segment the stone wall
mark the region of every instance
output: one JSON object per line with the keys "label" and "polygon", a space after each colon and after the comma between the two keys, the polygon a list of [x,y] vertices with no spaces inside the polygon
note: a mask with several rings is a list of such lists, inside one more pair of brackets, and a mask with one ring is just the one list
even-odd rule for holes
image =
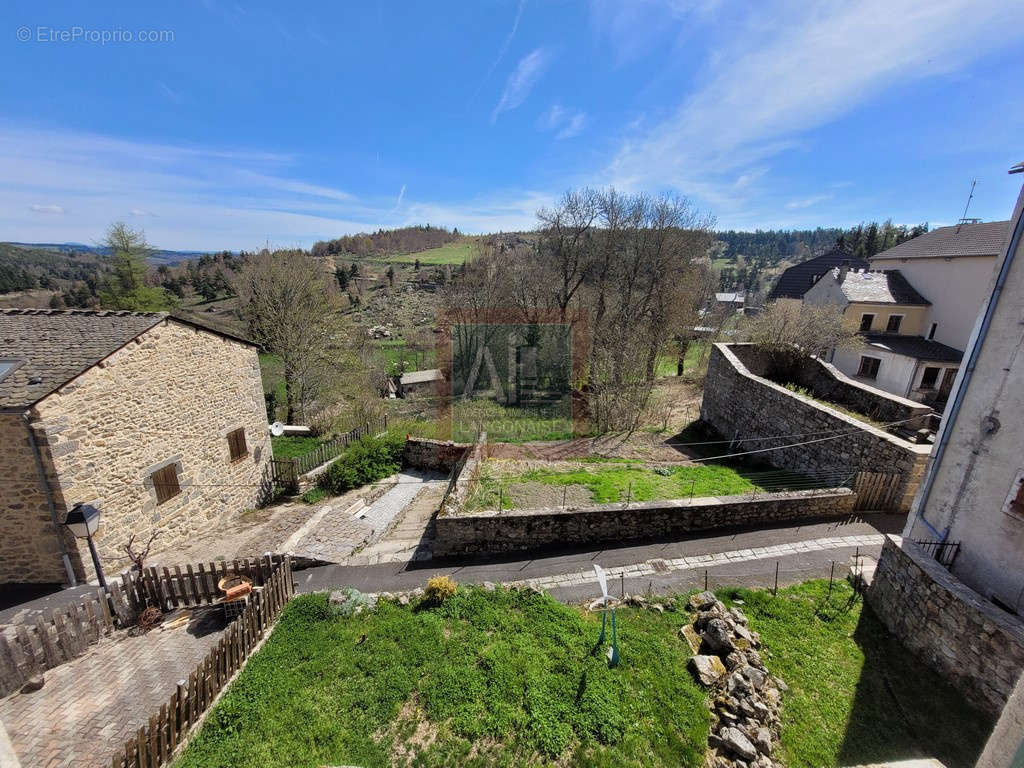
{"label": "stone wall", "polygon": [[[905,427],[912,430],[926,426],[929,415],[934,412],[930,407],[867,385],[850,378],[833,366],[817,358],[807,358],[799,368],[786,372],[785,378],[793,383],[806,388],[816,397],[830,401],[884,423],[907,421]],[[771,374],[768,356],[753,345],[733,344],[728,348],[745,366],[754,375],[765,377]]]}
{"label": "stone wall", "polygon": [[73,548],[70,535],[64,530],[55,530],[43,485],[40,481],[26,423],[20,414],[0,414],[0,478],[4,479],[2,509],[0,509],[0,583],[21,582],[48,583],[62,583],[68,578],[61,558],[57,535],[62,536],[69,551]]}
{"label": "stone wall", "polygon": [[406,466],[426,470],[450,472],[465,455],[470,446],[469,444],[415,437],[408,437],[403,452],[403,459]]}
{"label": "stone wall", "polygon": [[779,468],[826,478],[853,474],[858,471],[897,473],[905,477],[896,494],[899,500],[895,511],[908,512],[920,482],[931,446],[911,443],[804,396],[798,395],[771,381],[751,372],[734,350],[756,363],[760,360],[750,345],[714,344],[710,355],[701,408],[701,418],[728,439],[745,438],[730,445],[730,452],[770,448],[776,445],[791,446],[758,454],[759,458]]}
{"label": "stone wall", "polygon": [[[31,415],[46,460],[56,478],[54,488],[60,520],[76,502],[90,502],[102,510],[102,523],[95,538],[104,570],[111,576],[129,564],[122,548],[132,534],[144,544],[152,531],[160,531],[159,547],[162,551],[199,534],[226,513],[258,506],[269,487],[270,444],[256,348],[170,319],[157,325],[37,404]],[[150,475],[168,464],[177,466],[181,493],[159,505]],[[234,462],[230,458],[227,434],[236,428],[244,428],[248,455]],[[91,559],[83,542],[76,565],[82,577],[93,578]],[[22,581],[36,578],[24,570],[9,568],[5,579]],[[47,574],[60,567],[59,558],[56,566],[46,565]],[[21,474],[35,471],[27,462]],[[50,533],[39,546],[54,538]]]}
{"label": "stone wall", "polygon": [[627,541],[672,536],[694,531],[776,522],[807,520],[852,514],[854,495],[848,488],[697,499],[680,499],[633,503],[626,507],[619,503],[575,509],[550,509],[495,511],[437,515],[434,556],[524,551],[556,545]]}
{"label": "stone wall", "polygon": [[866,599],[878,617],[905,646],[943,676],[975,706],[995,715],[1003,708],[1024,668],[1024,622],[1000,609],[971,590],[909,540],[897,545],[891,537],[886,540]]}

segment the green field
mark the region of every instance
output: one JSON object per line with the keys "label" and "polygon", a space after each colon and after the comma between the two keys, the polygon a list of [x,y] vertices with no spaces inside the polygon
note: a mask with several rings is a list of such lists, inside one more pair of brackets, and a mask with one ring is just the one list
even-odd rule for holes
{"label": "green field", "polygon": [[382,261],[404,264],[413,264],[418,260],[423,266],[454,265],[459,265],[472,258],[477,252],[476,242],[458,241],[436,248],[408,254],[398,254],[385,257]]}
{"label": "green field", "polygon": [[556,404],[536,408],[526,407],[506,406],[490,398],[481,397],[467,400],[456,400],[452,407],[452,439],[458,441],[472,441],[480,431],[486,431],[489,442],[514,442],[564,440],[574,438],[570,401],[566,398]]}
{"label": "green field", "polygon": [[718,595],[727,602],[741,597],[752,627],[762,634],[764,664],[791,687],[784,695],[782,713],[782,762],[791,768],[862,765],[932,756],[950,768],[967,768],[975,764],[994,720],[968,706],[961,695],[911,654],[884,627],[845,580],[836,582],[829,599],[828,581],[812,581],[780,591],[776,599],[768,591],[722,590]]}
{"label": "green field", "polygon": [[180,768],[349,765],[369,766],[524,766],[701,766],[709,723],[704,694],[687,672],[688,646],[679,637],[680,614],[619,609],[617,625],[621,664],[612,670],[598,642],[601,615],[562,605],[542,593],[500,589],[464,588],[440,605],[380,603],[374,611],[345,619],[332,610],[324,593],[297,597],[287,607],[272,635],[224,695],[176,765]]}
{"label": "green field", "polygon": [[392,375],[406,371],[430,369],[436,366],[437,351],[435,347],[417,348],[412,346],[402,337],[376,341],[375,342],[386,365],[387,372]]}

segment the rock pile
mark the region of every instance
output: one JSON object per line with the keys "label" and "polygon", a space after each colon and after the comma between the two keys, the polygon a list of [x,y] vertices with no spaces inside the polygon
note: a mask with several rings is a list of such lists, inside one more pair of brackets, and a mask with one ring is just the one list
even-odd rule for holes
{"label": "rock pile", "polygon": [[785,683],[767,671],[759,654],[760,636],[749,629],[747,618],[739,608],[728,609],[709,591],[692,596],[687,607],[696,613],[694,620],[679,631],[695,653],[690,662],[691,670],[700,682],[711,689],[712,728],[708,740],[709,750],[706,761],[707,768],[775,768],[778,764],[771,758],[779,737],[779,711],[782,691],[788,690]]}

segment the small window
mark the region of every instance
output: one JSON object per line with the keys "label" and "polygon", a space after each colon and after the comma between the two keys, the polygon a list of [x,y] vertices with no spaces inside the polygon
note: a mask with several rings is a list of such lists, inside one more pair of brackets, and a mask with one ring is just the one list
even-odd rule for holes
{"label": "small window", "polygon": [[1007,514],[1020,519],[1024,519],[1024,469],[1017,473],[1003,507],[1003,512]]}
{"label": "small window", "polygon": [[877,358],[862,356],[860,360],[860,366],[858,372],[859,377],[871,379],[876,379],[880,366],[881,360]]}
{"label": "small window", "polygon": [[228,433],[227,437],[231,462],[238,461],[248,456],[248,451],[244,428],[239,428]]}
{"label": "small window", "polygon": [[927,390],[935,389],[938,379],[940,369],[936,367],[925,367],[919,388]]}
{"label": "small window", "polygon": [[866,332],[871,330],[874,321],[875,315],[867,313],[866,314],[862,314],[859,331]]}
{"label": "small window", "polygon": [[933,340],[935,336],[937,329],[937,323],[932,322],[927,338],[930,340]]}
{"label": "small window", "polygon": [[887,333],[898,333],[900,329],[903,315],[894,315],[890,314],[888,318],[886,329]]}
{"label": "small window", "polygon": [[176,496],[181,492],[177,471],[177,465],[172,463],[154,472],[151,477],[157,498],[157,505],[162,504]]}
{"label": "small window", "polygon": [[0,381],[23,364],[23,361],[14,359],[0,359]]}

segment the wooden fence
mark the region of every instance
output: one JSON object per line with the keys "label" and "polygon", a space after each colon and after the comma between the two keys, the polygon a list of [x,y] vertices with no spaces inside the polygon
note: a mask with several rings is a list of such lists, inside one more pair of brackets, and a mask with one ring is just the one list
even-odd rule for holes
{"label": "wooden fence", "polygon": [[74,603],[47,610],[30,622],[13,624],[0,633],[0,697],[8,695],[18,689],[34,675],[81,656],[90,646],[115,631],[115,621],[102,591],[98,590],[96,594],[87,594]]}
{"label": "wooden fence", "polygon": [[902,495],[901,489],[906,476],[898,473],[866,472],[862,471],[857,473],[853,483],[853,490],[856,494],[855,511],[864,511],[873,510],[878,511],[897,510]]}
{"label": "wooden fence", "polygon": [[214,603],[224,596],[216,584],[221,578],[235,574],[246,576],[256,586],[264,586],[284,559],[284,555],[268,554],[262,557],[213,562],[203,564],[168,567],[148,567],[141,572],[128,570],[121,572],[121,585],[114,581],[110,585],[112,600],[118,616],[131,617],[146,607],[152,605],[166,611],[181,607],[191,607]]}
{"label": "wooden fence", "polygon": [[323,443],[310,452],[294,458],[274,459],[272,463],[275,485],[294,490],[298,489],[299,477],[305,474],[340,455],[350,444],[368,434],[387,430],[387,415],[373,422],[367,421],[362,425],[344,434]]}
{"label": "wooden fence", "polygon": [[220,693],[264,637],[294,592],[290,558],[283,555],[259,588],[251,593],[248,607],[227,628],[217,645],[170,696],[168,702],[149,718],[148,724],[138,729],[136,737],[125,744],[112,759],[112,768],[158,768],[170,762],[176,749],[183,744],[190,729],[197,725]]}
{"label": "wooden fence", "polygon": [[0,633],[0,698],[18,689],[34,675],[69,661],[83,654],[91,646],[117,629],[132,626],[139,612],[151,605],[166,611],[215,603],[224,596],[216,584],[220,578],[234,574],[245,575],[256,587],[265,585],[285,561],[284,555],[268,555],[263,557],[166,568],[149,567],[140,572],[127,570],[121,573],[120,582],[113,580],[109,583],[110,597],[109,602],[100,590],[85,595],[73,603],[45,611],[30,622],[15,623]]}

